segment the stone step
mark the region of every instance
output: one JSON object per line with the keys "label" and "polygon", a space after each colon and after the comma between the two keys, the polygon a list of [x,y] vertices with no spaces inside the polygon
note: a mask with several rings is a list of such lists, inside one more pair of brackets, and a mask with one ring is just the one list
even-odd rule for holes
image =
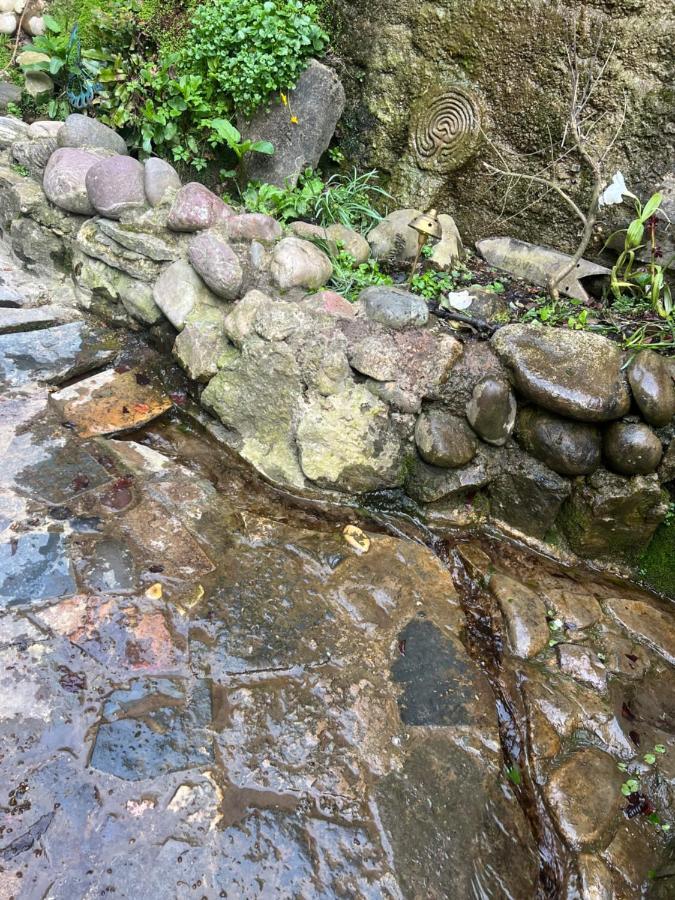
{"label": "stone step", "polygon": [[9,334],[17,332],[24,332],[49,328],[76,320],[80,316],[75,310],[54,305],[48,305],[43,307],[33,308],[0,308],[0,334]]}

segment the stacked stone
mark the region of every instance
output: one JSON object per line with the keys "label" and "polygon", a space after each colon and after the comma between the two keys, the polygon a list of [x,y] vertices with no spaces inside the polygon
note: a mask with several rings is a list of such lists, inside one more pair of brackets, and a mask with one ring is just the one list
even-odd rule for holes
{"label": "stacked stone", "polygon": [[[325,286],[333,274],[330,258],[313,241],[347,247],[359,263],[369,256],[407,261],[416,249],[415,233],[407,226],[418,210],[401,210],[388,216],[365,238],[339,225],[323,229],[298,221],[285,230],[270,216],[238,212],[200,183],[183,184],[173,167],[158,158],[140,162],[129,156],[122,137],[91,118],[72,114],[64,124],[48,122],[27,125],[10,117],[0,118],[0,146],[43,182],[0,168],[0,223],[14,250],[29,268],[73,274],[81,303],[119,326],[159,328],[173,343],[173,354],[192,379],[203,384],[201,403],[221,419],[236,450],[270,480],[297,490],[330,490],[355,493],[402,487],[436,525],[492,521],[541,540],[560,528],[575,551],[588,557],[622,553],[646,543],[666,514],[667,497],[661,486],[675,478],[675,441],[671,440],[675,400],[672,371],[663,357],[646,350],[629,361],[616,344],[598,335],[526,325],[504,325],[490,341],[460,343],[429,311],[424,299],[398,287],[370,286],[353,305]],[[445,217],[436,265],[449,265],[462,250],[452,219]],[[494,299],[475,292],[471,299],[486,315],[501,316]]]}

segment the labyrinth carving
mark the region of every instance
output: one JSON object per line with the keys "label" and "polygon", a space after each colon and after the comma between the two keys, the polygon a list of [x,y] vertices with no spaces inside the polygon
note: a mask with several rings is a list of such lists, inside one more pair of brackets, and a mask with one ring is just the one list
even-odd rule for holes
{"label": "labyrinth carving", "polygon": [[411,141],[419,168],[440,173],[448,173],[458,168],[468,160],[475,150],[480,134],[480,109],[476,100],[464,88],[456,86],[430,88],[415,104],[411,123]]}

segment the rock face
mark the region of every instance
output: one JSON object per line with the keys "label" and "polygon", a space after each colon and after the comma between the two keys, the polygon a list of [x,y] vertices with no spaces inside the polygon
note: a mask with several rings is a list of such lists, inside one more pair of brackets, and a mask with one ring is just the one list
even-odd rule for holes
{"label": "rock face", "polygon": [[93,118],[79,114],[71,114],[67,118],[63,126],[58,132],[57,141],[60,148],[101,148],[116,154],[124,155],[128,152],[124,139],[114,131]]}
{"label": "rock face", "polygon": [[545,463],[558,474],[570,476],[589,474],[600,466],[601,452],[601,440],[598,428],[590,424],[575,422],[535,408],[526,408],[519,413],[517,431],[518,441],[525,450]]}
{"label": "rock face", "polygon": [[157,158],[150,158],[144,162],[144,187],[147,200],[152,207],[158,206],[172,191],[180,189],[181,185],[180,177],[174,168],[164,160]]}
{"label": "rock face", "polygon": [[561,524],[573,551],[586,558],[600,557],[637,552],[648,543],[657,527],[663,520],[668,509],[666,492],[661,490],[656,476],[637,476],[630,479],[599,469],[584,481],[575,483],[571,498],[565,508]]}
{"label": "rock face", "polygon": [[65,147],[53,153],[45,169],[43,180],[43,189],[48,199],[60,208],[70,212],[85,215],[93,215],[95,211],[89,198],[86,186],[86,177],[89,170],[100,161],[98,156],[86,150],[70,147]]}
{"label": "rock face", "polygon": [[490,482],[488,492],[490,499],[491,515],[524,533],[543,538],[555,522],[562,505],[571,492],[570,483],[542,463],[535,460],[518,450],[510,449],[500,457],[498,473]]}
{"label": "rock face", "polygon": [[189,182],[179,190],[172,204],[167,221],[168,227],[172,230],[180,232],[192,232],[207,229],[223,221],[233,215],[232,209],[206,187],[198,182]]}
{"label": "rock face", "polygon": [[583,421],[606,421],[619,418],[627,413],[630,405],[630,395],[627,382],[621,370],[623,360],[619,347],[607,339],[591,333],[516,324],[505,326],[497,331],[492,339],[492,345],[497,354],[510,371],[516,388],[523,396],[542,407],[558,414]]}
{"label": "rock face", "polygon": [[14,160],[19,164],[27,168],[31,175],[38,177],[42,175],[49,159],[57,148],[55,137],[44,137],[37,139],[33,138],[14,142],[11,147],[11,153]]}
{"label": "rock face", "polygon": [[636,635],[641,640],[665,658],[671,665],[675,665],[675,626],[668,611],[659,609],[649,603],[642,601],[613,598],[606,601],[606,607],[609,613],[627,630],[630,635]]}
{"label": "rock face", "polygon": [[637,354],[628,369],[628,377],[634,398],[643,416],[648,423],[657,427],[667,425],[675,415],[675,386],[670,372],[663,358],[652,350],[644,350]]}
{"label": "rock face", "polygon": [[112,219],[119,219],[126,212],[144,208],[146,201],[144,186],[144,169],[142,163],[124,154],[101,160],[88,170],[85,181],[88,195],[94,209],[103,216]]}
{"label": "rock face", "polygon": [[474,431],[485,441],[495,446],[503,446],[511,435],[516,419],[517,407],[515,398],[508,384],[502,379],[486,376],[474,386],[470,401],[466,404],[466,416]]}
{"label": "rock face", "polygon": [[359,492],[400,485],[403,479],[401,440],[392,427],[386,406],[361,385],[353,385],[348,389],[332,396],[311,401],[298,425],[297,439],[302,469],[306,476],[324,486],[347,492]]}
{"label": "rock face", "polygon": [[184,327],[176,339],[173,349],[174,356],[192,379],[202,382],[207,382],[217,373],[219,363],[223,357],[232,347],[225,334],[223,324],[226,310],[213,306],[202,305],[187,316]]}
{"label": "rock face", "polygon": [[251,153],[245,159],[245,173],[247,178],[281,186],[295,186],[299,176],[307,168],[316,168],[321,156],[328,147],[344,107],[345,99],[344,89],[334,71],[313,59],[299,79],[296,88],[289,92],[289,104],[298,123],[291,122],[289,107],[278,101],[256,113],[251,122],[239,124],[243,139],[272,141],[275,149],[273,156]]}
{"label": "rock face", "polygon": [[619,812],[621,775],[612,756],[595,749],[582,749],[568,757],[553,773],[545,789],[548,804],[560,830],[570,847],[577,850],[600,844],[605,845],[611,836],[611,828]]}
{"label": "rock face", "polygon": [[190,243],[188,257],[193,267],[215,294],[226,299],[233,300],[239,295],[243,279],[243,273],[241,265],[237,256],[227,241],[223,233],[216,229],[210,229],[195,236]]}
{"label": "rock face", "polygon": [[620,474],[627,475],[648,475],[656,470],[662,458],[663,450],[660,440],[650,427],[643,423],[615,422],[606,430],[603,441],[603,451],[609,467]]}
{"label": "rock face", "polygon": [[280,289],[284,291],[299,287],[309,290],[316,290],[328,281],[332,273],[332,266],[327,255],[312,243],[298,238],[288,237],[279,242],[275,247],[272,255],[271,268],[272,277]]}
{"label": "rock face", "polygon": [[227,219],[224,227],[229,238],[233,240],[258,241],[262,243],[272,243],[282,238],[282,229],[280,223],[271,216],[257,213],[246,213],[235,215]]}
{"label": "rock face", "polygon": [[497,599],[505,620],[511,649],[516,656],[528,658],[539,653],[547,646],[550,635],[544,606],[540,597],[524,585],[505,575],[495,574],[490,579],[489,584],[490,590]]}
{"label": "rock face", "polygon": [[156,304],[175,328],[182,329],[189,315],[197,308],[204,305],[217,305],[218,301],[187,261],[179,260],[164,270],[153,289],[153,296]]}
{"label": "rock face", "polygon": [[419,416],[415,428],[415,441],[420,455],[428,464],[444,468],[458,468],[469,462],[475,455],[477,448],[477,441],[463,419],[453,416],[440,409],[431,409]]}
{"label": "rock face", "polygon": [[417,327],[425,325],[428,321],[429,313],[427,305],[423,298],[402,289],[374,285],[367,288],[361,292],[358,299],[363,308],[366,315],[370,320],[394,329],[399,330],[410,327]]}

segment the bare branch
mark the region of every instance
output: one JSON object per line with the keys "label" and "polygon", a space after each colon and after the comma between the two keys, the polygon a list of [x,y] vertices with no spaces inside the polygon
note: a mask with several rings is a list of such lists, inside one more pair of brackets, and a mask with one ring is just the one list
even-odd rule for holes
{"label": "bare branch", "polygon": [[522,179],[534,183],[541,184],[554,191],[569,205],[585,226],[586,223],[586,216],[579,207],[567,193],[556,183],[551,180],[541,176],[526,174],[526,173],[502,170],[485,162],[484,167],[493,174],[497,174],[518,180]]}

